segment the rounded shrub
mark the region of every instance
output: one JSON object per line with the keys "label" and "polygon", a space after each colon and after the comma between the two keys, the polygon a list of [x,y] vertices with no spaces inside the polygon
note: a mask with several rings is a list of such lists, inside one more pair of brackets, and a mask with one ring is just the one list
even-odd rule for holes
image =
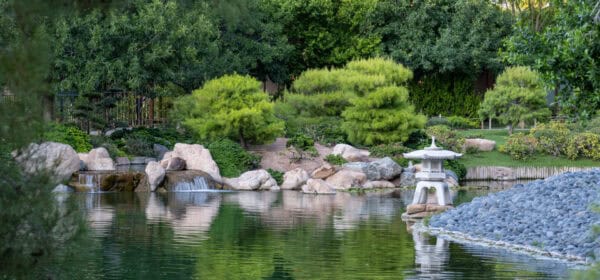
{"label": "rounded shrub", "polygon": [[571,132],[565,123],[555,122],[550,122],[550,123],[538,125],[530,130],[530,135],[536,138],[538,143],[538,150],[539,152],[555,156],[560,156],[565,154],[567,146]]}
{"label": "rounded shrub", "polygon": [[342,165],[347,162],[342,156],[338,155],[329,154],[323,159],[326,161],[331,164],[336,165]]}
{"label": "rounded shrub", "polygon": [[569,159],[576,159],[582,157],[589,158],[595,160],[600,160],[600,135],[593,133],[587,132],[577,134],[569,140],[566,150],[566,154]]}
{"label": "rounded shrub", "polygon": [[400,143],[392,143],[390,144],[383,144],[375,146],[370,147],[369,150],[371,156],[374,157],[384,157],[388,156],[394,158],[392,157],[400,156],[404,153],[408,152],[412,149],[406,147]]}
{"label": "rounded shrub", "polygon": [[464,138],[458,135],[447,126],[443,125],[438,125],[427,128],[426,133],[430,136],[435,137],[437,143],[447,149],[457,151],[462,151],[465,142]]}
{"label": "rounded shrub", "polygon": [[92,149],[92,145],[90,142],[90,136],[85,132],[74,126],[70,125],[66,125],[54,123],[51,123],[48,128],[43,135],[43,140],[48,141],[57,142],[67,144],[69,145],[78,152],[87,152]]}
{"label": "rounded shrub", "polygon": [[506,153],[510,155],[512,159],[519,160],[523,160],[528,159],[534,156],[537,149],[538,144],[536,138],[532,136],[521,133],[517,133],[508,137],[506,144],[500,148],[500,152]]}

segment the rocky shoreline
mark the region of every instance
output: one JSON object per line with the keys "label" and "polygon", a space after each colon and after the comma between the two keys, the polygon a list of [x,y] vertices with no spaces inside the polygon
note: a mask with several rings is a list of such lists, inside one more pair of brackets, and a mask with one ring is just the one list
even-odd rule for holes
{"label": "rocky shoreline", "polygon": [[431,218],[427,231],[459,241],[484,244],[489,246],[505,248],[578,263],[589,263],[600,257],[600,240],[593,232],[592,228],[600,225],[600,214],[592,211],[592,204],[600,202],[600,168],[590,171],[567,173],[523,185],[519,184],[508,190],[476,198],[470,202]]}

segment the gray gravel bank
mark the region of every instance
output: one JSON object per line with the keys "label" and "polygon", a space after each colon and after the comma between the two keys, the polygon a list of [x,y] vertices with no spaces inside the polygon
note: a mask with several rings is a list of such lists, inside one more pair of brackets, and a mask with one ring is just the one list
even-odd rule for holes
{"label": "gray gravel bank", "polygon": [[431,218],[429,223],[430,227],[455,232],[478,239],[484,239],[509,244],[534,248],[540,251],[545,251],[554,256],[561,256],[591,261],[593,257],[600,258],[600,240],[592,231],[593,225],[600,226],[600,214],[593,211],[591,205],[595,203],[600,203],[600,168],[589,171],[566,173],[523,185],[516,185],[510,189],[474,199],[470,202]]}

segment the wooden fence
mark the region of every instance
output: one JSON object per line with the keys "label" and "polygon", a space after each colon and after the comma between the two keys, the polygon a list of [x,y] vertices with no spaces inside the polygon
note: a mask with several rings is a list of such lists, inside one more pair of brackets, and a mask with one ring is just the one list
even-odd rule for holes
{"label": "wooden fence", "polygon": [[[126,126],[130,127],[145,126],[151,126],[164,123],[168,121],[168,112],[172,105],[173,97],[159,97],[151,98],[128,92],[110,93],[116,100],[114,106],[104,109],[100,112],[96,112],[92,119],[101,119],[105,123],[105,127],[121,127]],[[75,105],[78,94],[73,92],[67,93],[62,92],[56,95],[54,102],[54,117],[57,121],[65,123],[74,123],[78,124],[83,128],[87,125],[76,117],[76,112]],[[100,101],[90,100],[91,104]]]}
{"label": "wooden fence", "polygon": [[596,167],[512,167],[490,166],[484,166],[480,167],[471,167],[467,169],[466,180],[507,180],[530,179],[543,179],[566,172],[572,172],[588,170],[595,168],[600,168],[600,166]]}

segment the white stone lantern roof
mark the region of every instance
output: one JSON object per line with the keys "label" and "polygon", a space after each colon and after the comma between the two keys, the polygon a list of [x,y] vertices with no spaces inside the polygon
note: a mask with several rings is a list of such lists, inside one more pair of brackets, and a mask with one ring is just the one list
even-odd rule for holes
{"label": "white stone lantern roof", "polygon": [[422,150],[418,150],[403,154],[403,157],[407,159],[424,159],[441,160],[448,159],[453,160],[462,157],[462,154],[447,150],[443,150],[435,145],[435,137],[432,137],[432,142],[431,146],[426,148]]}

